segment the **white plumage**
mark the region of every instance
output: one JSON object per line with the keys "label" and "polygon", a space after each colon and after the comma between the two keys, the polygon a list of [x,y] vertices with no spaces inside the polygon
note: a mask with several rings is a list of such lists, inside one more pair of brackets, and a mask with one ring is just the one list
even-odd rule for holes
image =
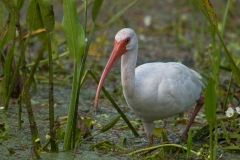
{"label": "white plumage", "polygon": [[[97,107],[99,94],[104,80],[107,74],[118,59],[122,56],[121,63],[121,77],[124,96],[129,106],[135,114],[141,118],[146,132],[151,143],[152,141],[153,121],[170,117],[179,113],[183,112],[190,107],[198,103],[193,118],[193,120],[204,102],[200,97],[201,91],[204,86],[201,80],[201,76],[193,70],[180,63],[171,62],[167,63],[148,63],[141,65],[136,68],[137,55],[138,51],[138,40],[135,33],[132,29],[126,28],[119,31],[115,37],[115,43],[113,52],[103,72],[97,91],[94,106]],[[188,124],[184,134],[186,134],[191,124]],[[183,135],[184,138],[187,135]]]}
{"label": "white plumage", "polygon": [[[199,99],[203,84],[199,79],[200,75],[196,72],[188,68],[180,63],[168,62],[170,63],[148,63],[140,66],[136,68],[135,73],[135,86],[133,86],[133,97],[128,98],[128,94],[126,87],[123,88],[125,97],[129,105],[136,114],[143,119],[147,121],[151,121],[155,120],[162,119],[172,116],[184,111],[195,104],[197,99]],[[163,113],[165,114],[158,114]],[[124,79],[121,80],[124,81]]]}

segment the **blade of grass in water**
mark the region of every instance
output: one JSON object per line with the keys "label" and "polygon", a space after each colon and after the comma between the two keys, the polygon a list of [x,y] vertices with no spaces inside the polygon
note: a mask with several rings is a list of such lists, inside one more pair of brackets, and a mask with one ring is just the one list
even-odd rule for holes
{"label": "blade of grass in water", "polygon": [[[216,120],[216,103],[217,105],[216,99],[216,95],[213,80],[210,78],[205,91],[204,98],[205,114],[207,121],[209,125],[210,139],[210,158],[211,160],[216,158],[217,157],[213,157],[215,152],[217,152],[213,150],[216,149],[213,145],[213,140],[212,127],[215,126]],[[215,132],[217,132],[216,130]]]}
{"label": "blade of grass in water", "polygon": [[[155,150],[156,149],[166,147],[175,147],[180,149],[187,150],[187,147],[181,146],[183,145],[175,144],[161,144],[163,145],[159,145],[155,146],[142,149],[134,151],[128,154],[128,155],[132,155],[147,151]],[[200,156],[201,154],[201,148],[199,152],[198,152],[191,150],[189,151],[192,153],[196,155],[196,156]]]}
{"label": "blade of grass in water", "polygon": [[[132,131],[135,137],[138,137],[139,135],[130,122],[126,116],[121,110],[111,96],[107,91],[103,85],[102,90],[103,92],[112,104],[117,111],[122,117],[125,122],[126,122],[128,126]],[[91,76],[98,85],[99,81],[99,80],[91,70],[88,70],[90,75],[91,75]]]}
{"label": "blade of grass in water", "polygon": [[65,150],[70,150],[72,145],[72,134],[73,128],[74,115],[76,104],[78,88],[79,88],[78,77],[79,76],[78,71],[78,67],[79,67],[78,63],[84,52],[85,46],[85,34],[82,26],[79,22],[78,20],[78,16],[76,10],[76,1],[67,0],[63,0],[63,10],[64,14],[62,22],[62,25],[64,32],[66,35],[67,42],[68,48],[73,57],[74,61],[74,71],[72,87],[71,98],[69,107],[68,112],[68,117],[67,124],[65,132],[63,148]]}
{"label": "blade of grass in water", "polygon": [[[81,58],[81,61],[78,62],[79,69],[78,72],[77,80],[78,84],[81,82],[83,75],[85,67],[85,65],[87,58],[89,47],[91,43],[92,37],[94,30],[95,26],[95,22],[97,18],[99,10],[100,10],[103,0],[94,0],[92,7],[92,17],[93,23],[91,27],[90,33],[88,37],[87,45],[86,46],[83,54]],[[80,90],[80,85],[78,85],[77,95],[76,99],[75,110],[74,121],[73,125],[75,126],[77,114],[79,98]],[[84,3],[84,34],[86,35],[87,17],[87,0],[85,0]],[[73,143],[72,147],[76,146],[75,145],[75,140],[74,142],[75,134],[75,128],[73,131]]]}
{"label": "blade of grass in water", "polygon": [[[112,104],[113,106],[121,116],[125,122],[131,130],[133,133],[135,137],[138,137],[139,135],[132,125],[131,123],[126,116],[118,106],[111,96],[107,91],[104,86],[102,88],[103,92]],[[82,78],[80,86],[82,86],[88,74],[90,74],[90,75],[94,81],[98,84],[99,83],[99,79],[96,76],[91,70],[87,70],[83,76],[83,78]]]}
{"label": "blade of grass in water", "polygon": [[[20,48],[20,52],[21,54],[19,60],[18,65],[14,74],[19,72],[20,64],[22,65],[21,69],[22,73],[23,89],[23,95],[27,110],[29,121],[31,133],[32,142],[35,148],[36,147],[40,147],[41,145],[40,141],[37,142],[34,140],[39,139],[38,131],[33,112],[31,105],[31,100],[29,92],[29,86],[27,78],[27,71],[25,59],[25,50],[22,32],[22,29],[20,23],[20,14],[19,10],[16,6],[13,1],[11,1],[3,0],[3,2],[6,7],[10,13],[11,14],[13,15],[15,19],[15,23],[19,36],[18,41],[19,39]],[[38,158],[40,158],[38,151],[33,150],[35,151],[35,156]]]}
{"label": "blade of grass in water", "polygon": [[107,124],[103,126],[101,130],[96,134],[88,137],[82,141],[80,143],[80,137],[79,137],[76,145],[75,148],[73,155],[73,158],[71,159],[74,159],[77,149],[78,146],[84,142],[90,139],[91,139],[96,136],[107,131],[113,127],[119,120],[121,116],[122,115],[119,115],[116,117],[111,121]]}
{"label": "blade of grass in water", "polygon": [[[16,80],[18,75],[18,73],[15,69],[14,73],[11,73],[11,68],[14,51],[15,41],[14,41],[12,45],[11,43],[10,49],[5,49],[5,54],[3,50],[3,53],[1,54],[5,55],[4,72],[3,87],[2,100],[4,104],[4,111],[5,113],[8,109],[8,107],[10,96],[12,91]],[[9,24],[7,30],[7,32],[2,39],[2,40],[0,43],[0,48],[3,48],[6,44],[10,45],[9,43],[14,39],[15,39],[15,34],[16,32],[15,27],[15,23],[14,18],[10,13],[9,15]],[[12,74],[11,80],[10,82],[10,77]],[[1,55],[0,57],[2,57]]]}
{"label": "blade of grass in water", "polygon": [[[48,51],[49,65],[48,64],[49,70],[49,129],[50,131],[48,132],[52,133],[54,126],[54,119],[55,121],[54,114],[54,103],[53,84],[53,66],[52,55],[51,36],[51,32],[53,31],[54,27],[55,20],[53,10],[53,8],[49,0],[38,0],[40,10],[43,23],[46,33],[46,42]],[[50,138],[51,144],[51,151],[54,152],[58,151],[58,147],[56,142],[55,141],[55,135],[53,134],[51,134],[51,140]]]}
{"label": "blade of grass in water", "polygon": [[187,158],[186,159],[188,160],[190,155],[190,153],[192,146],[192,132],[191,127],[188,133],[188,137],[187,146]]}
{"label": "blade of grass in water", "polygon": [[[80,61],[78,63],[79,68],[78,71],[77,76],[78,74],[77,79],[77,81],[78,83],[79,84],[81,79],[83,70],[84,70],[85,62],[84,57],[86,57],[86,48],[88,47],[85,47],[85,49]],[[80,85],[79,85],[78,85],[76,99],[74,115],[73,122],[73,126],[76,126],[77,121],[78,107],[79,100],[80,88],[81,88]],[[86,34],[87,20],[87,2],[88,4],[87,0],[84,0],[84,20],[83,29],[84,35],[88,35]],[[76,131],[76,127],[73,127],[72,136],[72,147],[73,149],[75,145]]]}
{"label": "blade of grass in water", "polygon": [[[0,0],[0,29],[1,31],[4,26],[4,18],[5,10],[4,6]],[[0,37],[1,39],[1,34]]]}

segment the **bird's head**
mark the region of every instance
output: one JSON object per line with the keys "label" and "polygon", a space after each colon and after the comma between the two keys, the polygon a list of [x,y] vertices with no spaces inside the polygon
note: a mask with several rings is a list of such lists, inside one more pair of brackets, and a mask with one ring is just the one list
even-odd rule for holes
{"label": "bird's head", "polygon": [[106,65],[101,77],[97,90],[94,103],[94,108],[97,108],[98,104],[98,101],[101,89],[106,76],[113,66],[121,56],[130,51],[137,48],[138,44],[137,36],[133,30],[129,28],[126,28],[122,29],[116,34],[114,42],[114,47],[111,55]]}
{"label": "bird's head", "polygon": [[126,51],[129,51],[135,49],[137,47],[138,43],[137,35],[135,34],[134,30],[133,30],[130,28],[123,28],[125,29],[121,29],[116,35],[115,38],[114,49],[117,48],[122,47],[120,48]]}

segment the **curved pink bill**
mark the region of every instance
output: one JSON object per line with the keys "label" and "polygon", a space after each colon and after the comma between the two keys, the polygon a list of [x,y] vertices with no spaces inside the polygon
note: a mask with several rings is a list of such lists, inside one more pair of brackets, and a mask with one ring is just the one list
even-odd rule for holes
{"label": "curved pink bill", "polygon": [[114,44],[114,48],[110,57],[107,63],[103,72],[100,80],[99,83],[96,93],[94,104],[94,106],[95,110],[98,106],[98,102],[101,89],[102,89],[103,83],[107,75],[113,66],[122,55],[127,52],[126,47],[126,42],[124,40],[117,42],[115,39]]}

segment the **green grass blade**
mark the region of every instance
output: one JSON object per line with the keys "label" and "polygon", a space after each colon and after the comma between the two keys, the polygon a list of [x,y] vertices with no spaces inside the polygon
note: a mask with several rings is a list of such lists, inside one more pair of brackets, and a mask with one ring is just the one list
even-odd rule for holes
{"label": "green grass blade", "polygon": [[[3,32],[2,34],[4,35],[0,35],[1,36],[0,39],[1,37],[0,42],[0,48],[4,48],[4,45],[8,44],[9,42],[14,40],[16,31],[15,23],[14,18],[14,16],[10,14],[9,15],[8,21],[9,19],[8,25],[6,22],[5,26],[2,27],[7,27],[7,30],[5,34]],[[2,28],[0,28],[1,32],[2,30]],[[5,18],[1,19],[4,20],[4,19]],[[4,5],[3,1],[2,2]],[[2,14],[4,14],[3,12]]]}
{"label": "green grass blade", "polygon": [[217,28],[216,32],[220,40],[220,41],[222,44],[225,51],[224,53],[225,53],[228,60],[230,64],[232,70],[237,79],[239,85],[240,83],[240,71],[236,64],[232,58],[231,55],[226,46],[218,29]]}
{"label": "green grass blade", "polygon": [[218,27],[218,22],[217,17],[211,4],[209,1],[210,0],[202,0],[202,3],[208,15],[210,21],[213,26]]}
{"label": "green grass blade", "polygon": [[78,82],[79,73],[78,68],[79,67],[78,63],[84,52],[85,48],[85,37],[84,30],[82,26],[79,22],[77,13],[76,8],[76,1],[70,0],[64,0],[63,3],[63,11],[64,13],[62,23],[62,27],[64,32],[66,36],[68,48],[70,52],[73,56],[74,62],[74,71],[72,87],[71,98],[70,104],[68,112],[68,117],[65,135],[64,138],[64,145],[62,149],[67,150],[71,149],[72,131],[74,117],[75,107],[76,102],[77,98],[78,90],[79,83]]}
{"label": "green grass blade", "polygon": [[227,17],[229,9],[232,3],[232,0],[228,0],[227,3],[227,4],[224,14],[222,22],[221,35],[222,37],[223,35],[225,30],[226,22]]}
{"label": "green grass blade", "polygon": [[[50,133],[52,133],[54,128],[54,119],[55,121],[54,114],[54,104],[53,85],[53,71],[52,56],[51,37],[51,32],[54,28],[55,19],[54,17],[53,8],[49,0],[40,0],[38,1],[42,19],[44,25],[46,36],[47,37],[46,42],[48,50],[49,64],[49,121]],[[52,134],[51,137],[50,142],[51,140],[51,151],[55,152],[58,151],[58,147],[55,141],[55,134]]]}
{"label": "green grass blade", "polygon": [[216,122],[214,127],[215,127],[214,139],[213,148],[213,157],[217,157],[217,153],[218,145],[217,146],[218,140],[218,126]]}
{"label": "green grass blade", "polygon": [[227,48],[224,42],[220,32],[218,28],[218,23],[216,15],[212,6],[209,1],[210,0],[202,0],[202,5],[198,0],[194,0],[194,1],[197,6],[202,12],[204,15],[208,20],[214,27],[214,28],[225,51],[224,53],[225,53],[228,60],[235,76],[236,76],[238,82],[240,85],[240,71],[236,64],[232,58],[230,53]]}
{"label": "green grass blade", "polygon": [[[13,83],[12,78],[13,71],[12,70],[12,61],[14,53],[14,50],[15,44],[12,44],[9,50],[8,52],[7,50],[7,53],[4,65],[4,71],[3,88],[3,99],[4,101],[2,102],[5,102],[9,100],[10,99],[6,97],[9,95],[11,95],[12,89],[10,89],[10,84]],[[5,110],[7,110],[8,106],[5,106]]]}
{"label": "green grass blade", "polygon": [[20,15],[19,10],[15,4],[13,0],[8,0],[10,1],[4,0],[3,1],[3,2],[5,6],[12,16],[16,18],[19,18]]}
{"label": "green grass blade", "polygon": [[[29,90],[29,86],[27,82],[27,71],[25,57],[25,51],[23,37],[22,28],[20,24],[20,16],[19,18],[20,13],[18,8],[17,8],[13,2],[14,1],[3,0],[4,5],[8,7],[7,8],[10,13],[10,14],[14,15],[15,23],[19,36],[18,41],[19,39],[20,51],[20,56],[19,61],[15,70],[13,78],[13,82],[19,71],[20,67],[20,63],[21,65],[23,88],[24,101],[25,101],[29,121],[31,134],[32,142],[34,146],[34,148],[38,148],[42,146],[41,145],[40,141],[38,142],[34,141],[39,138],[38,131],[32,108],[31,105],[31,100]],[[38,158],[39,160],[40,157],[38,153],[34,150],[37,159]]]}
{"label": "green grass blade", "polygon": [[207,12],[204,7],[200,1],[201,0],[193,0],[195,4],[202,12],[207,19],[209,21],[210,21],[210,17],[209,17]]}
{"label": "green grass blade", "polygon": [[[5,111],[8,109],[8,104],[10,97],[12,91],[17,77],[17,72],[15,77],[15,79],[11,70],[13,54],[14,54],[15,42],[10,46],[9,45],[10,49],[7,51],[8,50],[3,51],[7,53],[3,53],[6,57],[5,56],[4,72],[4,77],[2,85],[3,91],[2,95],[1,96],[4,103]],[[13,16],[9,15],[10,22],[9,23],[8,27],[7,32],[0,43],[0,48],[4,48],[2,47],[11,41],[14,40],[16,31],[15,27],[14,18]],[[10,78],[11,76],[11,81],[10,82]],[[12,74],[12,78],[11,75],[11,73]]]}
{"label": "green grass blade", "polygon": [[[102,4],[103,0],[94,0],[92,8],[92,17],[93,23],[90,30],[90,34],[89,34],[87,43],[83,57],[81,66],[81,70],[80,74],[82,78],[83,71],[82,68],[85,68],[82,66],[84,66],[87,56],[88,51],[91,43],[92,37],[95,27],[95,21],[97,17]],[[86,21],[86,16],[85,18],[85,23]],[[85,6],[87,5],[86,3]]]}
{"label": "green grass blade", "polygon": [[[78,63],[79,68],[77,74],[77,80],[78,84],[79,84],[84,77],[83,78],[83,73],[85,69],[85,64],[87,59],[88,51],[91,41],[95,26],[95,20],[97,19],[98,13],[101,7],[103,1],[101,0],[95,0],[92,7],[92,14],[93,22],[91,28],[90,33],[88,37],[87,45],[86,46],[83,54],[81,59]],[[85,0],[84,3],[84,34],[86,34],[87,18],[87,0]],[[78,104],[80,91],[80,85],[78,85],[78,87],[76,103],[77,104]],[[75,113],[76,113],[77,113],[78,107],[76,104],[75,108]],[[73,140],[75,136],[74,127],[73,129]],[[72,122],[74,122],[73,124],[75,127],[75,120]],[[72,146],[75,146],[74,141]],[[76,118],[76,114],[75,115],[74,118]]]}
{"label": "green grass blade", "polygon": [[107,131],[113,127],[118,121],[120,119],[121,115],[119,115],[116,117],[110,122],[106,125],[104,126],[103,127],[99,132],[102,133]]}
{"label": "green grass blade", "polygon": [[50,2],[49,0],[38,0],[39,5],[41,13],[42,20],[44,25],[44,27],[46,31],[47,32],[51,32],[54,28],[55,19],[54,16],[53,7]]}
{"label": "green grass blade", "polygon": [[219,88],[218,84],[219,80],[219,73],[220,65],[221,55],[220,48],[217,47],[216,40],[216,33],[213,25],[211,25],[209,26],[211,33],[211,39],[212,43],[211,52],[212,52],[211,57],[211,64],[213,72],[213,76],[215,84],[216,84],[216,90],[220,89]]}
{"label": "green grass blade", "polygon": [[188,160],[190,155],[190,153],[192,146],[192,132],[191,127],[188,133],[188,137],[187,146],[187,158],[186,159]]}
{"label": "green grass blade", "polygon": [[229,135],[228,131],[227,131],[223,121],[220,121],[220,125],[223,132],[223,135],[228,145],[230,145],[231,141],[229,137]]}
{"label": "green grass blade", "polygon": [[[133,133],[135,137],[139,137],[139,135],[135,129],[132,125],[131,123],[126,116],[118,106],[111,96],[107,91],[103,85],[102,90],[103,92],[112,104],[113,106],[122,117],[123,119],[126,123]],[[93,79],[98,85],[99,81],[99,80],[94,73],[90,70],[88,70],[89,73]]]}
{"label": "green grass blade", "polygon": [[94,0],[92,8],[92,19],[94,23],[95,21],[96,20],[100,9],[103,2],[103,0]]}
{"label": "green grass blade", "polygon": [[[121,116],[122,115],[119,115],[116,117],[110,122],[104,126],[103,127],[97,134],[93,135],[90,136],[86,138],[80,142],[80,137],[78,140],[76,144],[75,149],[73,154],[73,158],[71,159],[74,159],[78,146],[82,144],[84,142],[88,140],[93,138],[93,137],[97,136],[102,133],[107,131],[113,127],[119,120]],[[86,72],[85,76],[86,76],[88,72]]]}
{"label": "green grass blade", "polygon": [[204,96],[205,115],[208,123],[211,124],[215,123],[216,117],[216,97],[214,85],[212,78],[211,80],[210,78],[206,88]]}
{"label": "green grass blade", "polygon": [[[1,31],[4,26],[4,17],[5,9],[3,4],[1,0],[0,3],[0,29]],[[1,38],[1,37],[0,36],[0,38]]]}
{"label": "green grass blade", "polygon": [[[182,145],[169,143],[170,144],[162,144],[154,146],[141,149],[137,150],[134,151],[127,154],[128,155],[132,155],[144,152],[147,152],[158,149],[158,148],[169,147],[175,147],[180,149],[187,150],[187,148],[183,146]],[[199,152],[193,151],[195,150],[190,150],[191,153],[197,155],[195,156],[200,156],[201,154],[201,149]]]}
{"label": "green grass blade", "polygon": [[62,22],[62,27],[66,36],[67,42],[68,47],[70,52],[73,56],[75,62],[77,62],[79,60],[83,53],[85,48],[85,36],[84,31],[82,26],[79,22],[78,17],[76,10],[76,1],[70,0],[64,0],[63,3],[63,10],[64,14]]}
{"label": "green grass blade", "polygon": [[74,64],[74,68],[73,79],[72,88],[70,104],[68,110],[68,115],[67,124],[66,126],[64,139],[63,150],[69,150],[71,149],[72,139],[73,122],[74,118],[75,107],[77,96],[77,91],[78,87],[77,76],[78,76],[77,71],[78,66],[76,61]]}
{"label": "green grass blade", "polygon": [[205,91],[204,97],[205,115],[208,123],[210,127],[209,126],[210,138],[210,159],[212,160],[213,158],[214,153],[213,146],[213,141],[212,128],[215,124],[216,120],[216,95],[213,80],[210,78]]}
{"label": "green grass blade", "polygon": [[117,13],[108,21],[106,23],[102,28],[104,28],[109,25],[116,21],[120,16],[121,16],[131,7],[137,2],[139,1],[137,0],[136,0],[132,2],[127,6]]}

